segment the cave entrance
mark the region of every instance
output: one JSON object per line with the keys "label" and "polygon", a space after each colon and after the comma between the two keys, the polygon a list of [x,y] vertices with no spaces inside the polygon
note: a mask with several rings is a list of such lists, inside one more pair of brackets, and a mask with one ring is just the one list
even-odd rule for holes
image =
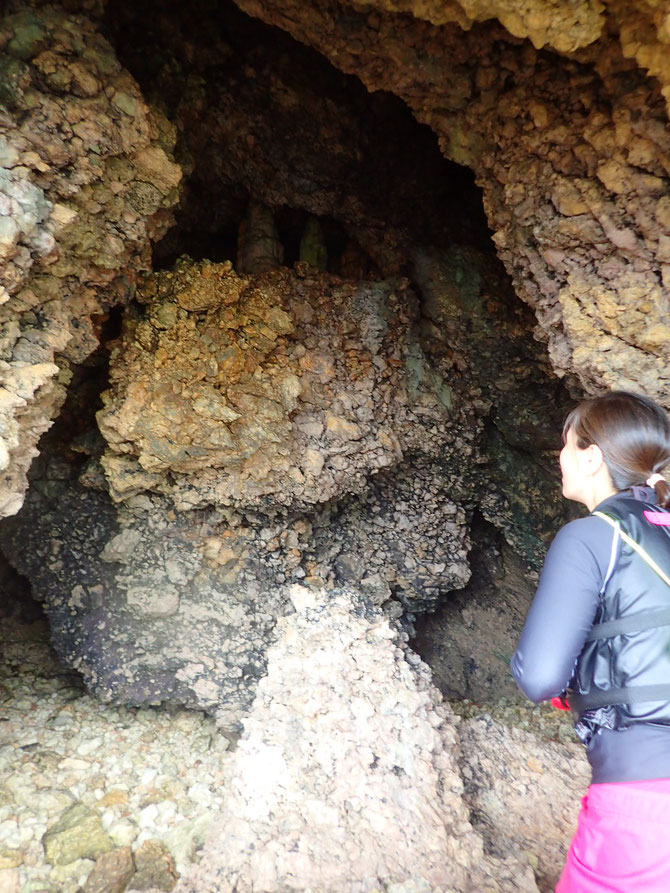
{"label": "cave entrance", "polygon": [[[408,623],[460,591],[475,598],[476,585],[465,591],[473,561],[502,547],[487,525],[503,530],[511,548],[529,565],[537,562],[546,533],[558,525],[552,452],[567,394],[550,369],[545,347],[533,339],[534,315],[518,298],[493,246],[473,172],[443,158],[433,131],[417,122],[401,99],[385,92],[368,93],[359,80],[336,71],[322,56],[242,14],[233,4],[201,0],[188,6],[157,0],[139,6],[112,0],[107,7],[105,31],[143,92],[158,145],[178,161],[186,177],[174,224],[154,247],[153,273],[136,279],[135,301],[97,324],[103,347],[73,371],[67,404],[43,441],[31,474],[34,499],[7,526],[16,557],[31,552],[31,580],[51,589],[48,611],[70,665],[82,660],[97,695],[126,704],[176,703],[224,712],[233,732],[265,669],[265,651],[277,619],[289,610],[285,585],[305,580],[317,587],[352,586]],[[246,288],[253,292],[255,321],[236,319],[225,300],[199,301],[198,283],[212,278],[212,264],[236,301]],[[107,375],[107,342],[114,342],[114,374]],[[96,414],[105,388],[103,439]],[[47,538],[57,555],[43,556]]]}
{"label": "cave entrance", "polygon": [[[519,298],[496,253],[484,211],[482,193],[470,169],[444,158],[433,130],[417,121],[403,100],[386,91],[369,92],[357,77],[343,74],[315,50],[241,12],[234,3],[200,0],[193,6],[154,0],[140,6],[114,0],[107,7],[106,29],[122,61],[136,78],[146,98],[167,117],[176,131],[175,155],[187,176],[175,224],[154,248],[154,269],[169,269],[180,255],[215,261],[231,260],[239,273],[253,273],[306,258],[311,265],[351,280],[377,280],[407,276],[422,300],[420,337],[429,359],[470,392],[465,399],[489,401],[483,433],[497,488],[524,490],[524,464],[529,456],[545,493],[553,486],[549,454],[559,446],[556,433],[569,398],[566,388],[554,377],[544,346],[534,343],[535,315]],[[509,505],[498,513],[498,526],[514,519],[523,526],[531,525],[529,506]],[[526,535],[514,540],[526,560],[536,561],[541,547]],[[455,296],[461,307],[437,308],[445,289]],[[544,536],[560,512],[550,508],[540,527]],[[251,262],[243,243],[250,230],[254,233]],[[436,274],[434,259],[445,259]]]}

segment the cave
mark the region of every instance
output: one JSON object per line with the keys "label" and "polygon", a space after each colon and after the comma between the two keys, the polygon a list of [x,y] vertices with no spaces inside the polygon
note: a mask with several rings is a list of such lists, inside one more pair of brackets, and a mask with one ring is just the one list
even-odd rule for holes
{"label": "cave", "polygon": [[[464,703],[522,709],[508,666],[551,536],[575,511],[561,501],[556,459],[563,417],[579,398],[617,386],[643,391],[668,408],[670,233],[667,28],[650,6],[639,21],[619,2],[511,11],[504,4],[263,0],[147,0],[66,0],[61,4],[12,0],[0,28],[0,261],[1,355],[0,524],[6,620],[48,628],[55,656],[48,672],[110,707],[199,711],[211,717],[230,754],[229,799],[219,823],[235,830],[211,839],[199,872],[181,877],[178,890],[550,890],[557,878],[566,827],[552,814],[541,860],[530,846],[533,828],[507,832],[483,792],[509,741],[494,719],[469,719]],[[281,774],[310,781],[279,798],[273,786]],[[364,820],[366,796],[380,808],[378,828]],[[573,759],[539,749],[548,766]],[[350,710],[349,739],[334,720]],[[410,801],[421,804],[399,834]],[[286,835],[275,845],[278,813]]]}

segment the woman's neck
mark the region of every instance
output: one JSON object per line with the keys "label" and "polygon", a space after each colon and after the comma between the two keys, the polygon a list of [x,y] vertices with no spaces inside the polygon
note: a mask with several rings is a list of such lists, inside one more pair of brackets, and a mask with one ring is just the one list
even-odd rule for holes
{"label": "woman's neck", "polygon": [[596,477],[593,481],[584,503],[590,512],[598,505],[606,499],[614,495],[618,492],[613,486],[609,474],[604,478]]}

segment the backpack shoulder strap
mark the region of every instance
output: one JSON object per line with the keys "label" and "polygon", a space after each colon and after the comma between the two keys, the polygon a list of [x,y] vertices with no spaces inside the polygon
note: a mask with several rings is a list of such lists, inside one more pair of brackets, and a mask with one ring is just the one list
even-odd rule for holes
{"label": "backpack shoulder strap", "polygon": [[663,581],[670,588],[670,578],[638,543],[622,529],[620,523],[611,516],[603,512],[595,511],[591,514],[606,521],[611,526],[619,529],[619,535],[645,562]]}

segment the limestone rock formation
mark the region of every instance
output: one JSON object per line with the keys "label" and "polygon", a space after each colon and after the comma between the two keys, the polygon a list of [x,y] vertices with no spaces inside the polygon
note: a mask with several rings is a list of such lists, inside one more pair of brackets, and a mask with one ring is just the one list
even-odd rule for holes
{"label": "limestone rock formation", "polygon": [[294,612],[278,623],[278,640],[269,653],[268,672],[261,682],[240,742],[225,771],[229,796],[204,851],[200,866],[174,889],[180,893],[300,889],[367,892],[381,887],[390,891],[536,891],[531,867],[519,859],[519,852],[502,859],[484,854],[481,839],[472,829],[462,798],[462,785],[452,753],[458,748],[453,716],[431,684],[427,668],[410,653],[387,620],[351,590],[323,591],[296,585],[289,590]]}
{"label": "limestone rock formation", "polygon": [[[371,90],[384,89],[403,97],[418,119],[434,128],[446,156],[472,167],[484,192],[484,202],[498,252],[514,282],[517,294],[533,308],[539,321],[538,336],[547,340],[554,369],[561,375],[574,372],[588,392],[612,386],[638,387],[668,406],[668,360],[667,291],[670,281],[665,245],[670,235],[665,207],[670,157],[666,107],[660,89],[626,58],[615,39],[588,32],[587,46],[568,58],[536,49],[493,24],[476,25],[465,34],[459,24],[436,24],[384,9],[356,12],[331,0],[296,7],[291,0],[239,0],[238,5],[249,13],[282,28],[327,56],[341,70],[358,75]],[[643,44],[628,37],[627,52],[644,53]]]}
{"label": "limestone rock formation", "polygon": [[406,372],[411,352],[419,350],[411,327],[418,310],[405,284],[348,284],[313,275],[307,267],[299,275],[283,270],[255,279],[239,278],[228,265],[182,263],[172,272],[153,274],[138,292],[138,300],[146,306],[145,318],[129,320],[111,358],[111,386],[97,419],[108,446],[103,462],[113,495],[119,499],[148,488],[170,495],[180,510],[202,505],[274,506],[306,507],[360,489],[369,474],[396,463],[402,454],[399,430],[409,428],[415,400],[439,422],[446,410],[429,388],[412,390]]}
{"label": "limestone rock formation", "polygon": [[469,528],[473,546],[468,556],[472,574],[465,587],[441,601],[434,614],[418,616],[410,645],[432,669],[434,683],[449,700],[465,698],[480,703],[494,702],[503,697],[524,701],[509,670],[509,663],[514,652],[537,584],[538,574],[530,571],[527,565],[494,527],[476,515]]}
{"label": "limestone rock formation", "polygon": [[280,267],[283,259],[283,251],[274,220],[273,209],[252,200],[248,206],[246,215],[240,227],[238,243],[237,262],[236,266],[239,273],[246,274],[254,274],[261,273]]}
{"label": "limestone rock formation", "polygon": [[[418,178],[402,161],[400,185],[392,194],[364,181],[380,146],[368,132],[353,148],[344,140],[348,113],[365,119],[361,97],[318,68],[317,84],[299,87],[284,58],[273,55],[282,78],[263,68],[260,85],[272,84],[278,106],[285,110],[278,136],[302,107],[307,136],[292,155],[302,167],[280,162],[268,136],[272,114],[251,115],[256,69],[238,61],[206,91],[198,80],[223,44],[215,35],[202,67],[187,70],[191,86],[181,99],[166,90],[164,103],[179,125],[181,159],[191,166],[208,133],[197,117],[205,96],[219,95],[224,114],[208,113],[206,123],[230,148],[211,168],[229,184],[235,174],[252,202],[266,202],[260,260],[272,267],[282,256],[272,224],[280,201],[294,202],[303,219],[303,240],[315,215],[329,214],[386,269],[407,268],[415,281],[347,282],[303,264],[242,277],[227,264],[182,262],[138,281],[134,271],[146,262],[147,239],[122,293],[115,292],[103,309],[134,296],[112,351],[109,386],[98,419],[105,445],[91,428],[56,447],[34,471],[34,491],[24,513],[2,533],[3,543],[47,607],[60,654],[102,698],[133,703],[172,701],[226,713],[226,727],[234,727],[261,676],[275,621],[288,609],[280,587],[289,579],[359,586],[378,605],[393,600],[390,612],[433,609],[441,595],[464,586],[470,576],[468,525],[476,505],[528,561],[538,565],[547,536],[559,521],[551,453],[566,394],[552,377],[543,346],[531,338],[532,316],[516,299],[491,253],[473,246],[478,227],[464,223],[464,243],[454,243],[455,224],[438,226],[438,206],[427,199],[425,219],[402,219],[402,201],[416,218]],[[142,108],[153,148],[140,151],[163,163],[162,195],[172,202],[179,172],[164,152],[176,135],[161,117]],[[101,219],[151,190],[120,176],[114,202],[88,208]],[[310,138],[323,108],[330,155],[310,162]],[[340,173],[359,155],[353,184],[344,195],[328,166],[339,152],[343,157]],[[151,89],[179,83],[159,68]],[[169,65],[185,66],[192,49],[177,57],[172,41]],[[126,157],[125,143],[108,163],[115,169]],[[253,126],[232,110],[237,95]],[[388,208],[389,238],[376,240]],[[203,615],[213,619],[204,637],[199,631]],[[332,88],[337,102],[317,91],[322,84]],[[155,206],[151,224],[168,218]],[[319,241],[314,258],[330,256]],[[240,244],[256,246],[251,230]]]}
{"label": "limestone rock formation", "polygon": [[670,110],[670,60],[668,56],[668,47],[670,43],[670,23],[667,10],[663,3],[646,0],[637,0],[633,3],[627,3],[620,0],[607,0],[606,8],[608,13],[612,18],[619,33],[619,37],[624,54],[627,58],[634,58],[638,65],[659,81],[662,86],[661,91]]}
{"label": "limestone rock formation", "polygon": [[0,26],[0,78],[2,85],[0,125],[0,322],[0,426],[0,515],[13,515],[21,506],[26,485],[25,474],[37,451],[36,443],[63,404],[72,363],[79,363],[98,346],[98,327],[111,307],[129,301],[137,271],[150,266],[149,244],[164,233],[173,218],[166,210],[177,201],[181,170],[171,159],[175,129],[159,114],[149,109],[132,77],[119,65],[113,50],[86,18],[47,7],[18,11],[4,18]]}
{"label": "limestone rock formation", "polygon": [[[57,650],[66,664],[80,669],[89,687],[104,700],[136,704],[170,701],[215,711],[222,726],[233,733],[265,668],[265,653],[277,618],[288,609],[281,585],[288,579],[360,582],[373,600],[381,604],[400,588],[408,605],[434,604],[442,590],[461,586],[468,578],[466,512],[443,487],[458,484],[460,456],[472,453],[474,432],[459,434],[430,376],[411,376],[405,367],[423,356],[410,323],[415,310],[408,287],[377,282],[353,286],[324,275],[281,271],[256,279],[239,279],[229,266],[183,262],[172,272],[153,275],[138,295],[148,308],[145,317],[130,317],[112,355],[111,388],[99,420],[108,440],[102,475],[98,457],[101,445],[89,431],[65,449],[50,447],[33,469],[33,484],[23,511],[2,526],[3,545],[15,566],[31,580],[36,597],[45,604]],[[417,476],[418,464],[369,488],[375,471],[402,461],[401,436],[415,451],[423,445],[425,473]],[[371,518],[351,500],[361,493]],[[463,422],[469,415],[465,406],[453,414]],[[116,507],[104,491],[109,487],[120,504]]]}
{"label": "limestone rock formation", "polygon": [[[271,570],[255,559],[259,548],[242,536],[215,537],[216,525],[202,522],[213,537],[201,536],[194,542],[193,519],[176,518],[163,499],[143,497],[142,503],[118,515],[105,494],[72,489],[61,479],[47,501],[33,488],[10,541],[6,532],[5,549],[15,566],[33,581],[33,591],[42,599],[50,623],[54,645],[63,663],[80,671],[90,691],[104,701],[136,705],[172,702],[219,712],[222,729],[233,735],[265,666],[265,651],[277,618],[286,608],[286,601]],[[239,557],[241,573],[232,572]]]}
{"label": "limestone rock formation", "polygon": [[[530,561],[543,551],[543,537],[557,522],[549,497],[518,512],[519,488],[508,489],[497,470],[503,457],[552,445],[535,401],[554,393],[538,348],[498,298],[495,274],[478,255],[465,252],[460,267],[456,258],[421,257],[424,309],[405,281],[350,283],[303,266],[240,278],[229,265],[182,260],[174,269],[145,277],[112,349],[108,388],[97,416],[103,439],[90,428],[94,405],[87,380],[72,386],[72,400],[32,472],[33,483],[23,510],[0,529],[5,554],[30,581],[51,622],[55,647],[67,666],[80,669],[89,688],[105,701],[135,704],[168,702],[207,709],[231,735],[252,699],[278,619],[288,611],[283,584],[305,579],[315,585],[353,585],[394,615],[433,609],[443,594],[463,587],[470,576],[468,526],[476,499],[494,511],[495,520]],[[501,431],[494,456],[470,402],[474,393],[480,412],[494,411]],[[505,401],[516,392],[527,405],[524,425],[507,434]],[[533,492],[556,485],[539,464],[531,478]],[[536,359],[527,375],[511,376],[529,350]],[[496,325],[487,327],[485,307]],[[482,480],[477,471],[492,465]]]}
{"label": "limestone rock formation", "polygon": [[[45,2],[14,3],[0,26],[0,503],[2,547],[45,608],[58,654],[102,700],[128,704],[176,704],[206,709],[232,739],[244,732],[228,769],[229,805],[196,873],[179,884],[182,891],[304,888],[361,891],[492,891],[552,889],[575,817],[574,789],[585,784],[584,762],[571,748],[547,746],[486,719],[457,722],[406,643],[417,615],[457,590],[442,616],[448,659],[435,658],[436,680],[455,694],[495,696],[538,567],[549,536],[567,515],[557,499],[554,449],[567,399],[617,385],[643,390],[669,407],[670,169],[670,20],[662,3],[584,0],[235,0],[267,29],[222,2],[198,0],[178,8],[168,0],[67,0],[67,12]],[[487,216],[461,208],[479,198],[471,178],[457,164],[473,170]],[[504,533],[487,547],[485,523]]]}

